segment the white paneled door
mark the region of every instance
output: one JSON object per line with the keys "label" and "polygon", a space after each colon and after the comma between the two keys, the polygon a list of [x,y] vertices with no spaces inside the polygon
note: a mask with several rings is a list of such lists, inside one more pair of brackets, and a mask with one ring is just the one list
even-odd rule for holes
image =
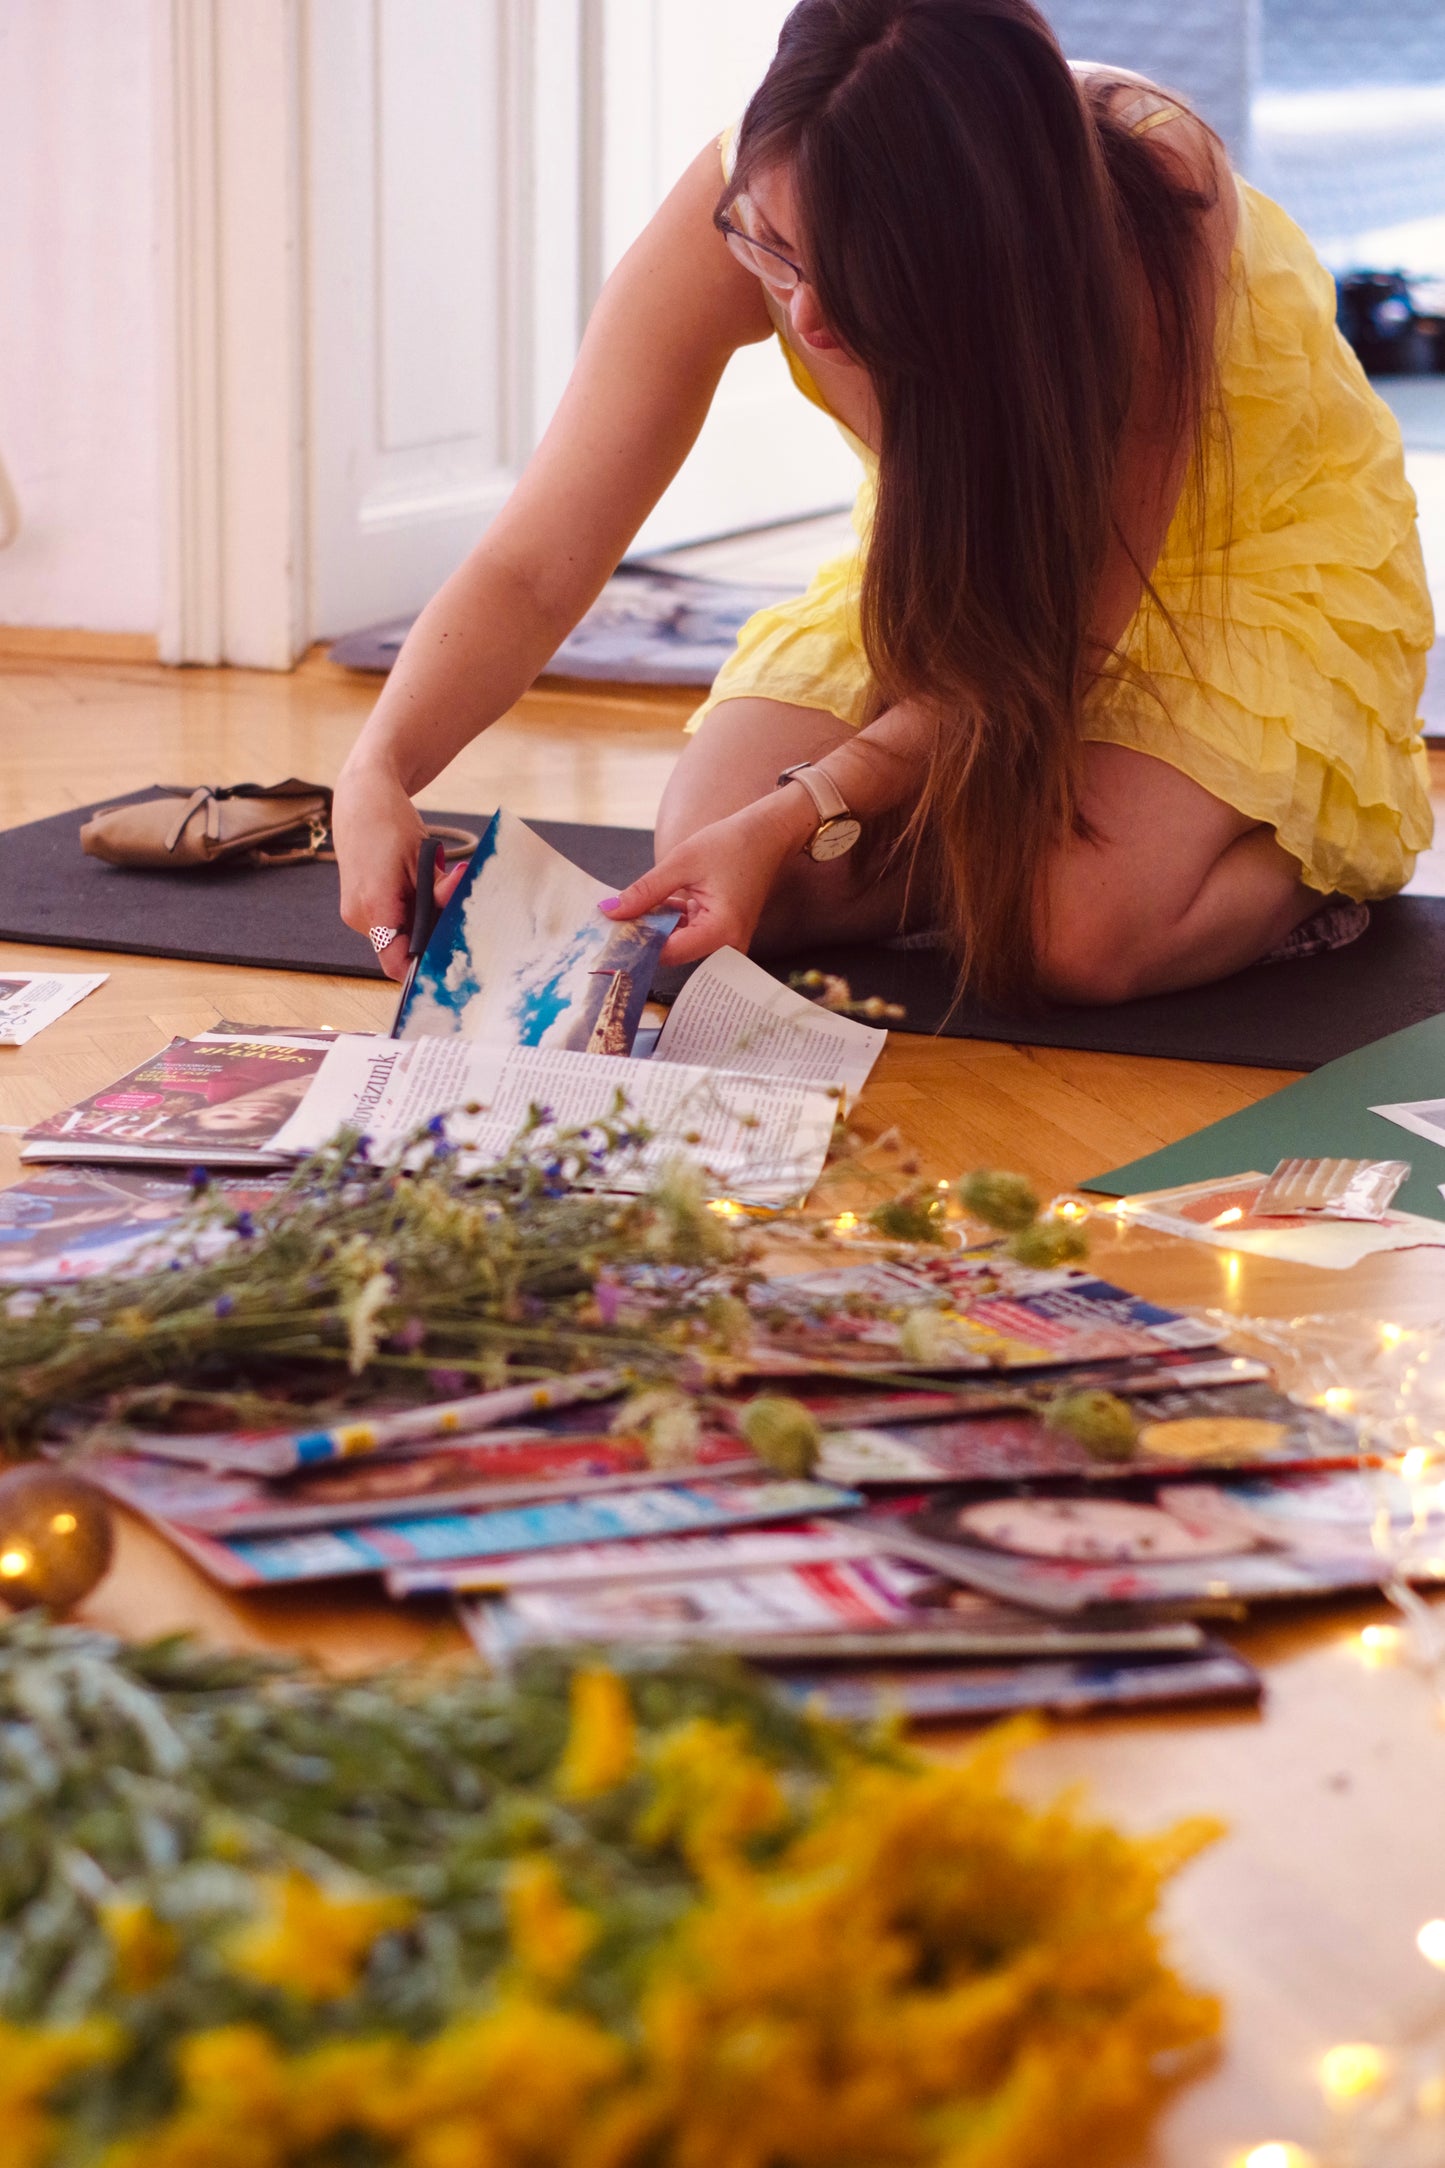
{"label": "white paneled door", "polygon": [[[601,37],[593,51],[601,116],[601,143],[594,184],[600,225],[597,269],[609,270],[697,152],[740,116],[773,53],[789,0],[732,0],[718,8],[692,0],[601,0]],[[743,350],[731,362],[693,453],[640,534],[637,547],[655,549],[796,518],[849,502],[858,483],[858,466],[831,423],[796,392],[775,343]]]}
{"label": "white paneled door", "polygon": [[[171,564],[166,651],[175,660],[229,660],[283,667],[304,644],[419,608],[503,504],[555,404],[601,281],[695,153],[737,116],[773,52],[784,0],[731,0],[725,9],[685,0],[245,0],[154,0],[168,58],[170,263]],[[651,549],[811,514],[848,500],[857,472],[836,431],[794,391],[772,347],[748,350],[730,366],[696,448],[636,542]]]}

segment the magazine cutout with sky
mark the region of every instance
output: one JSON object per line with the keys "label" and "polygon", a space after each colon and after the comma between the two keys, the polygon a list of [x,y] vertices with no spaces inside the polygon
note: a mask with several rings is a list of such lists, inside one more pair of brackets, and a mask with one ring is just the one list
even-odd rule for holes
{"label": "magazine cutout with sky", "polygon": [[817,1007],[732,949],[709,958],[687,982],[647,1059],[631,1052],[661,950],[676,918],[670,910],[618,925],[598,910],[606,891],[505,810],[491,822],[458,889],[440,918],[399,1015],[397,1039],[339,1036],[304,1103],[274,1141],[283,1153],[314,1150],[343,1126],[362,1127],[379,1153],[397,1148],[431,1113],[473,1106],[449,1123],[450,1139],[486,1161],[504,1154],[537,1106],[549,1110],[544,1135],[606,1119],[625,1101],[624,1123],[644,1126],[651,1141],[600,1176],[609,1188],[644,1189],[684,1144],[703,1166],[714,1188],[746,1202],[779,1206],[804,1196],[822,1168],[841,1099],[858,1095],[887,1033]]}

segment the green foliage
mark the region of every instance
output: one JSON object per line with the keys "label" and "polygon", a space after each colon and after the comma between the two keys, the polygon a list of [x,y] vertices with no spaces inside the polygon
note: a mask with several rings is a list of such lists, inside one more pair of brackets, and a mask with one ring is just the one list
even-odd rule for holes
{"label": "green foliage", "polygon": [[1024,1177],[1011,1173],[987,1169],[976,1171],[962,1178],[955,1186],[959,1201],[973,1217],[1002,1232],[1015,1232],[1029,1227],[1039,1214],[1040,1202],[1034,1190]]}

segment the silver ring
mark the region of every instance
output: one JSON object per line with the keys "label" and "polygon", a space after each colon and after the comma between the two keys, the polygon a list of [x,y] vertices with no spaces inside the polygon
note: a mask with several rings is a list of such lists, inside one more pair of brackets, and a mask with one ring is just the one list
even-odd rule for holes
{"label": "silver ring", "polygon": [[401,929],[387,926],[374,926],[369,929],[369,937],[375,953],[380,957],[390,944],[401,937]]}

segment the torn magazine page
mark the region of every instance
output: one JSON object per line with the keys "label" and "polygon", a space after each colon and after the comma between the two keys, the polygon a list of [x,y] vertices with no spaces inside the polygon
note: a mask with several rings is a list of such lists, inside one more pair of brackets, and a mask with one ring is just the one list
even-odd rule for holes
{"label": "torn magazine page", "polygon": [[9,973],[0,976],[0,1045],[22,1045],[104,983],[109,974]]}
{"label": "torn magazine page", "polygon": [[612,921],[598,910],[609,890],[563,857],[516,817],[502,809],[492,818],[434,929],[396,1021],[398,1039],[454,1034],[500,1046],[541,1047],[618,1055],[629,1053],[664,942],[678,919],[675,910],[652,912],[632,921]]}
{"label": "torn magazine page", "polygon": [[[327,1145],[341,1130],[355,1130],[368,1139],[376,1158],[385,1158],[409,1142],[433,1117],[472,1105],[487,1106],[495,1099],[506,1054],[504,1048],[478,1044],[459,1036],[393,1040],[366,1034],[342,1034],[332,1042],[308,1092],[275,1140],[276,1150],[299,1157]],[[458,1112],[453,1136],[460,1136],[472,1118]]]}
{"label": "torn magazine page", "polygon": [[653,1059],[745,1074],[841,1087],[850,1103],[858,1097],[887,1038],[886,1031],[819,1008],[733,948],[724,948],[705,960],[683,986],[660,1033]]}

